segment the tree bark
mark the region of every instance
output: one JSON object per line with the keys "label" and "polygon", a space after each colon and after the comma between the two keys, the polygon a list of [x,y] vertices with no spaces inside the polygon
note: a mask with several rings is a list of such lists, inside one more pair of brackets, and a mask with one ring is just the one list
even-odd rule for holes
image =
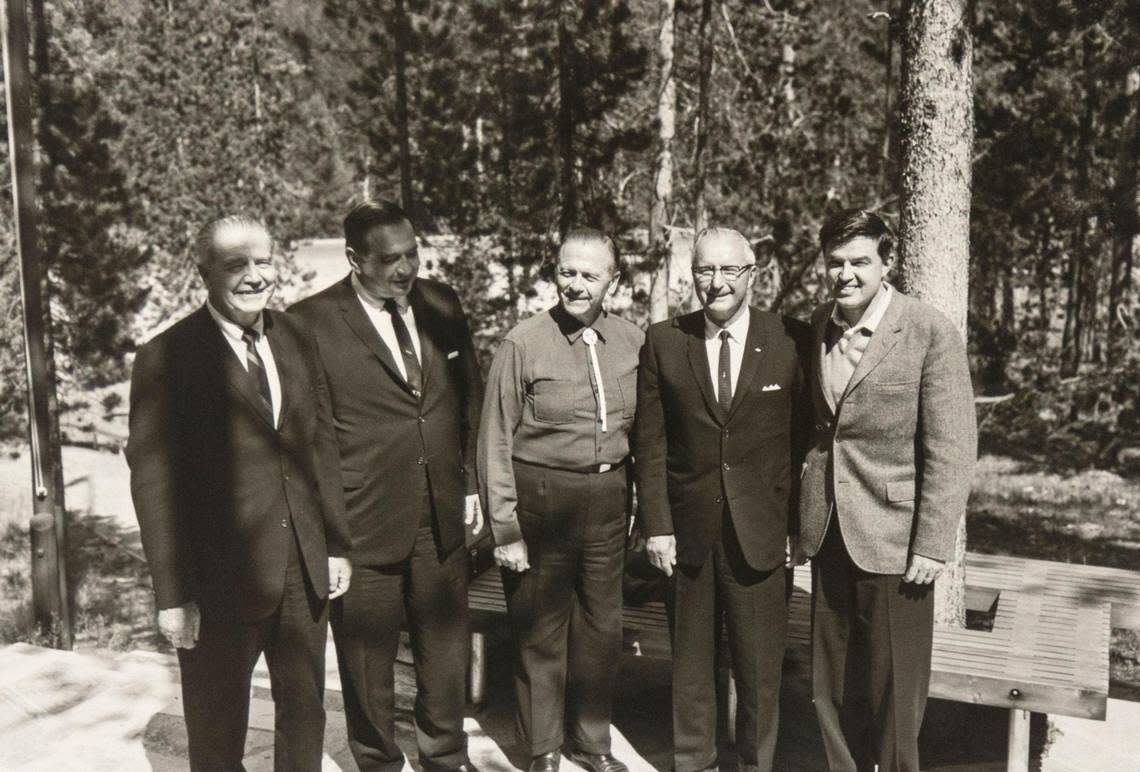
{"label": "tree bark", "polygon": [[1110,362],[1117,362],[1127,350],[1133,334],[1132,299],[1132,274],[1140,227],[1140,186],[1138,178],[1138,158],[1140,154],[1140,67],[1132,67],[1127,74],[1124,89],[1128,107],[1118,158],[1118,174],[1114,213],[1114,236],[1106,334],[1106,348]]}
{"label": "tree bark", "polygon": [[575,176],[576,160],[574,145],[574,133],[579,96],[574,65],[575,52],[573,22],[571,18],[575,4],[566,0],[562,0],[559,8],[557,33],[559,100],[557,120],[557,142],[560,159],[559,188],[560,197],[559,234],[560,241],[578,218],[578,200]]}
{"label": "tree bark", "polygon": [[671,248],[670,216],[672,211],[673,179],[673,162],[672,147],[675,130],[676,104],[676,89],[674,75],[675,26],[675,0],[659,0],[659,13],[660,21],[657,52],[658,74],[657,118],[658,124],[658,145],[653,178],[653,195],[649,218],[648,253],[655,267],[650,294],[650,322],[656,322],[668,318],[670,312],[669,303]]}
{"label": "tree bark", "polygon": [[702,0],[699,30],[698,113],[694,160],[695,210],[694,224],[696,232],[708,226],[708,214],[706,197],[707,177],[707,156],[710,132],[710,92],[712,84],[713,55],[714,51],[713,28],[711,22],[713,0]]}
{"label": "tree bark", "polygon": [[412,168],[409,129],[409,111],[408,104],[406,54],[409,41],[409,25],[404,0],[394,0],[394,67],[396,96],[395,115],[399,156],[401,201],[402,207],[413,219],[413,223],[418,221],[413,212],[415,204],[413,199]]}
{"label": "tree bark", "polygon": [[[972,155],[974,132],[972,63],[972,0],[908,0],[903,4],[901,104],[902,143],[900,245],[903,283],[907,291],[947,314],[965,338],[967,313]],[[966,534],[964,517],[959,525],[955,555],[936,584],[936,621],[961,627],[965,622],[964,562]]]}

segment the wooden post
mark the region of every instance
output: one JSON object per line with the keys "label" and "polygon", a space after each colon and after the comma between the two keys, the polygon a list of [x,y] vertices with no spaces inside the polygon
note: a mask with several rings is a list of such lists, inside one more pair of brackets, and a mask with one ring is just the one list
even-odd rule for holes
{"label": "wooden post", "polygon": [[1027,772],[1029,768],[1030,734],[1030,711],[1015,708],[1010,710],[1008,742],[1007,772]]}
{"label": "wooden post", "polygon": [[61,648],[71,649],[72,643],[65,565],[66,524],[57,458],[51,440],[55,419],[48,407],[54,401],[54,384],[49,380],[46,341],[49,331],[44,292],[44,271],[38,239],[38,215],[35,198],[34,135],[32,130],[31,79],[28,58],[29,42],[26,0],[5,0],[0,20],[2,31],[16,242],[19,255],[27,378],[29,438],[33,487],[32,550],[33,599],[37,621]]}

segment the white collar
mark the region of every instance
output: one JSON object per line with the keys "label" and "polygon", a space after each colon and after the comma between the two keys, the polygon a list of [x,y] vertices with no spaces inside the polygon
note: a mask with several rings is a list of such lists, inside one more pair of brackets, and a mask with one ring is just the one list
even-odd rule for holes
{"label": "white collar", "polygon": [[[225,335],[232,340],[238,342],[242,341],[245,328],[222,315],[207,298],[206,305],[208,311]],[[258,316],[251,328],[257,333],[259,337],[263,335],[264,325],[264,311],[258,315]]]}
{"label": "white collar", "polygon": [[[360,282],[355,271],[350,274],[350,280],[354,290],[361,302],[370,307],[383,310],[387,298],[376,298],[370,295]],[[406,294],[404,297],[392,297],[402,315],[405,313],[410,305],[410,298]]]}
{"label": "white collar", "polygon": [[742,312],[724,328],[717,324],[704,315],[705,331],[706,340],[712,340],[718,337],[722,329],[727,330],[731,339],[742,344],[746,339],[750,321],[750,309],[747,303],[744,303]]}
{"label": "white collar", "polygon": [[832,322],[843,331],[863,329],[869,334],[873,334],[884,316],[893,294],[893,287],[888,283],[884,282],[874,298],[855,325],[849,325],[839,312],[839,308],[837,304],[833,306],[831,317]]}

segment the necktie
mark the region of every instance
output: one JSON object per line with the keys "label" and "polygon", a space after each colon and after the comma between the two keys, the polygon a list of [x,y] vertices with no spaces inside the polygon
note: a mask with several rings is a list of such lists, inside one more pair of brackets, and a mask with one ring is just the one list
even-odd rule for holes
{"label": "necktie", "polygon": [[273,410],[272,399],[268,379],[263,362],[256,348],[256,343],[260,334],[252,328],[243,328],[242,339],[246,346],[246,361],[248,374],[256,381],[259,393],[272,416]]}
{"label": "necktie", "polygon": [[408,328],[403,320],[396,302],[393,298],[387,298],[384,303],[384,308],[390,315],[404,365],[407,382],[411,388],[414,395],[419,398],[422,386],[422,370]]}
{"label": "necktie", "polygon": [[587,328],[583,331],[582,338],[588,348],[589,356],[597,389],[597,403],[602,433],[607,432],[607,415],[608,411],[605,392],[596,350],[596,345],[599,339],[595,329]]}
{"label": "necktie", "polygon": [[721,341],[718,368],[718,404],[726,417],[732,404],[731,381],[731,364],[729,334],[728,330],[721,330],[719,334]]}

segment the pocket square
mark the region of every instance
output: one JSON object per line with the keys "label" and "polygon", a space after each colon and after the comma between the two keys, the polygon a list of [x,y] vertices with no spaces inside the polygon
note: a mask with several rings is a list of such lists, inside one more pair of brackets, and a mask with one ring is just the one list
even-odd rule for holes
{"label": "pocket square", "polygon": [[452,351],[447,354],[447,359],[449,360],[457,358],[459,356],[459,352],[457,351]]}
{"label": "pocket square", "polygon": [[777,383],[773,383],[775,384],[770,384],[762,387],[762,391],[765,392],[776,391],[781,390],[782,387]]}

